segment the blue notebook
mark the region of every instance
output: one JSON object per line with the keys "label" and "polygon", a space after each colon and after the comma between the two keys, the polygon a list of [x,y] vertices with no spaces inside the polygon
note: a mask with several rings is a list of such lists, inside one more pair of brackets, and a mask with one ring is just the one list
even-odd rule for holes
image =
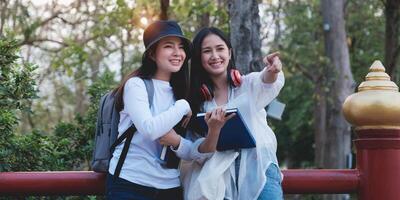
{"label": "blue notebook", "polygon": [[[222,151],[235,149],[250,148],[254,148],[256,145],[255,141],[249,129],[245,123],[238,109],[234,108],[234,109],[226,109],[227,116],[232,113],[237,113],[234,117],[227,121],[221,130],[218,141],[217,146],[217,151]],[[204,119],[205,113],[198,113],[196,119],[202,129],[206,132],[208,131],[208,127]]]}

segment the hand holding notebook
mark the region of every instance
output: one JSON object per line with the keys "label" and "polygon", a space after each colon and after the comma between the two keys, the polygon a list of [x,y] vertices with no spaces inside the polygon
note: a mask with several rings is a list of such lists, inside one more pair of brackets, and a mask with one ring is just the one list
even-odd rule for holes
{"label": "hand holding notebook", "polygon": [[[235,109],[228,109],[224,112],[226,113],[225,119],[230,119],[225,122],[220,130],[220,134],[218,140],[217,146],[217,150],[220,151],[235,149],[247,148],[251,148],[255,147],[255,141],[250,131],[244,121],[238,109],[234,108]],[[203,131],[208,132],[208,124],[211,128],[210,119],[210,115],[212,118],[212,114],[208,113],[198,113],[196,119]],[[217,110],[216,114],[220,114]],[[215,110],[212,112],[216,112]]]}
{"label": "hand holding notebook", "polygon": [[229,113],[225,113],[227,112],[222,108],[217,108],[210,112],[205,113],[204,116],[204,120],[206,123],[208,128],[213,129],[219,132],[226,122],[227,121],[232,118],[237,114],[233,112]]}

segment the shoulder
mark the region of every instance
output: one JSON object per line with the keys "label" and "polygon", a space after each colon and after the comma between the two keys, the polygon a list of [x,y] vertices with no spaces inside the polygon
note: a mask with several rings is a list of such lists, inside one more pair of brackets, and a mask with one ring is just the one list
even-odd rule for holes
{"label": "shoulder", "polygon": [[146,87],[143,80],[139,77],[133,77],[129,79],[128,79],[125,84],[124,87],[124,93],[132,93],[132,92],[137,95],[137,94],[141,94],[146,92]]}
{"label": "shoulder", "polygon": [[242,76],[244,80],[253,79],[260,76],[261,72],[253,72],[249,73],[245,75]]}
{"label": "shoulder", "polygon": [[138,77],[133,77],[129,79],[128,79],[126,83],[125,84],[125,88],[133,88],[137,87],[142,88],[142,87],[144,88],[145,87],[144,83],[142,79]]}
{"label": "shoulder", "polygon": [[252,72],[248,74],[242,76],[242,82],[241,86],[244,86],[245,87],[254,82],[262,81],[261,80],[261,72]]}

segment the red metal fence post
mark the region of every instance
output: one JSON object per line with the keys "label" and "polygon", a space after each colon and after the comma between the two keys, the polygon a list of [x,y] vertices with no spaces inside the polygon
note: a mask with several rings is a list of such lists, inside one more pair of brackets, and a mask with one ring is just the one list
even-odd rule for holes
{"label": "red metal fence post", "polygon": [[360,200],[400,200],[400,96],[399,89],[395,83],[391,81],[389,76],[385,73],[385,69],[380,61],[375,61],[372,65],[366,79],[358,88],[358,92],[348,97],[343,106],[343,111],[346,118],[355,128],[358,138],[354,140],[357,150],[357,170],[359,171],[360,179],[358,194]]}

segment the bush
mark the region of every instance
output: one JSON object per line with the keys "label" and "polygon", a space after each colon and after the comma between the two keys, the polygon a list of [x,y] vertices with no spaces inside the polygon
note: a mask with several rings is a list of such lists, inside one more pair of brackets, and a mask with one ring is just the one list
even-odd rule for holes
{"label": "bush", "polygon": [[13,169],[13,162],[19,159],[16,155],[19,153],[14,150],[20,142],[14,143],[18,140],[13,132],[19,121],[17,117],[17,111],[29,111],[29,106],[28,102],[37,97],[36,95],[37,91],[35,87],[34,74],[35,66],[31,64],[18,64],[17,62],[19,58],[16,53],[19,51],[16,40],[4,38],[0,38],[0,118],[0,171],[9,171]]}
{"label": "bush", "polygon": [[23,64],[19,63],[17,41],[12,39],[0,38],[0,111],[0,171],[35,171],[78,170],[85,170],[90,169],[90,162],[92,154],[95,126],[99,101],[101,96],[115,86],[114,74],[107,70],[89,89],[90,100],[91,102],[89,109],[84,116],[77,115],[72,122],[68,123],[63,122],[58,124],[50,134],[35,130],[31,133],[16,133],[16,127],[20,121],[17,116],[18,112],[30,112],[30,101],[37,97],[37,93],[34,70],[37,68],[31,64]]}

